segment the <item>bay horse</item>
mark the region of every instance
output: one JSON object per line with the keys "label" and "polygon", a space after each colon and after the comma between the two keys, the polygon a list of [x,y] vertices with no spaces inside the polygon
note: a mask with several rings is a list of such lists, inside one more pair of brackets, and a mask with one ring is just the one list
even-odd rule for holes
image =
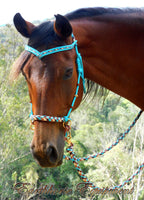
{"label": "bay horse", "polygon": [[[48,21],[36,26],[30,22],[24,20],[22,16],[18,13],[14,16],[14,24],[19,33],[28,39],[28,46],[36,52],[42,52],[49,49],[60,49],[62,45],[65,48],[74,43],[73,33],[78,43],[78,50],[83,58],[84,75],[87,80],[90,80],[102,86],[127,99],[143,110],[144,108],[144,10],[140,9],[127,9],[105,8],[87,8],[77,10],[64,16],[57,14],[55,21]],[[32,112],[35,115],[43,115],[61,117],[66,115],[71,106],[77,87],[77,81],[78,77],[76,60],[77,56],[76,49],[71,47],[71,49],[54,53],[43,57],[41,59],[32,52],[25,50],[20,56],[15,63],[12,70],[14,80],[22,72],[28,85],[30,100],[32,104]],[[35,126],[33,139],[31,145],[32,154],[39,164],[43,167],[55,167],[62,164],[64,148],[64,128],[62,122],[58,123],[45,122],[38,120],[34,120],[34,126]],[[83,93],[83,82],[81,78],[79,85],[79,89],[73,109],[74,110],[78,107],[82,99]]]}

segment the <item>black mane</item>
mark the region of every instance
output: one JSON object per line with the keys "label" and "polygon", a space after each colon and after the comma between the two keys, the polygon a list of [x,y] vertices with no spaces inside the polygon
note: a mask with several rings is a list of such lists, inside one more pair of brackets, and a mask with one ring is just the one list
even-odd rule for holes
{"label": "black mane", "polygon": [[144,12],[144,10],[143,9],[135,8],[126,8],[122,9],[118,8],[109,8],[98,7],[94,8],[85,8],[79,9],[70,13],[69,13],[65,16],[70,20],[79,19],[87,17],[91,17],[103,15],[113,15],[124,14],[139,13]]}

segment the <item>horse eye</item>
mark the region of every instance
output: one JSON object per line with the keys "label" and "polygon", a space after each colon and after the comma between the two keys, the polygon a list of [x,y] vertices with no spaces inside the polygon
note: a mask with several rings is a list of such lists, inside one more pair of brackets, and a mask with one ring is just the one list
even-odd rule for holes
{"label": "horse eye", "polygon": [[71,78],[71,77],[73,73],[73,68],[67,68],[64,75],[63,79],[66,80],[70,78]]}

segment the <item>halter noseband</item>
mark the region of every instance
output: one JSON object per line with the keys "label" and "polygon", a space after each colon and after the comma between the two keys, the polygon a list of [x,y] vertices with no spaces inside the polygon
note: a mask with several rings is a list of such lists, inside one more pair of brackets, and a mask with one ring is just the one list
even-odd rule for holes
{"label": "halter noseband", "polygon": [[33,124],[34,121],[40,121],[57,122],[67,122],[71,119],[69,117],[71,113],[77,97],[78,97],[78,94],[80,82],[80,78],[81,78],[83,83],[83,89],[85,94],[86,91],[84,75],[84,72],[82,58],[79,52],[78,53],[77,41],[74,36],[72,33],[72,35],[73,43],[69,45],[62,46],[50,49],[40,52],[37,50],[27,45],[25,46],[25,50],[26,50],[38,57],[40,59],[44,57],[45,56],[56,53],[64,51],[72,50],[75,46],[75,49],[77,56],[76,60],[77,66],[78,77],[76,91],[70,108],[66,116],[60,117],[56,117],[44,115],[33,115],[32,107],[32,103],[31,105],[31,109],[30,118]]}

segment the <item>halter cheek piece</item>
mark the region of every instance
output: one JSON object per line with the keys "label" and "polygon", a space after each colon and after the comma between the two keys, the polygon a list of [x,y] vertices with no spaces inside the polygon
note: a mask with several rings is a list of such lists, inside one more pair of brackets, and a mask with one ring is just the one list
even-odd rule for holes
{"label": "halter cheek piece", "polygon": [[32,105],[31,104],[31,109],[30,118],[33,124],[34,121],[40,121],[57,122],[67,122],[71,119],[69,118],[76,100],[76,99],[78,96],[79,87],[80,83],[80,79],[82,79],[83,84],[83,88],[84,94],[86,91],[84,75],[84,72],[82,58],[79,52],[78,53],[77,41],[74,36],[72,33],[72,35],[73,43],[69,45],[62,46],[50,49],[40,52],[37,50],[27,45],[25,46],[25,50],[26,50],[38,57],[40,59],[44,57],[45,56],[56,53],[64,51],[72,50],[74,47],[77,55],[76,61],[77,65],[77,69],[78,77],[76,91],[70,108],[66,116],[61,117],[57,117],[44,115],[33,115],[32,109]]}

